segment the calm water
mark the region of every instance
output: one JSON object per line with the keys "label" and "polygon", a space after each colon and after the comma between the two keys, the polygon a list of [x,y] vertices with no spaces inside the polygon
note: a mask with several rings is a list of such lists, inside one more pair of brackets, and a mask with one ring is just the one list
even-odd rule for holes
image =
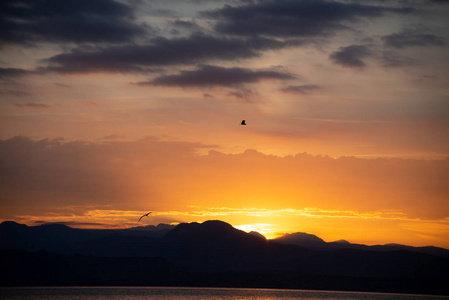
{"label": "calm water", "polygon": [[132,299],[130,300],[145,299],[177,300],[210,299],[214,300],[229,299],[237,300],[246,299],[281,299],[285,300],[290,299],[326,299],[331,300],[335,299],[339,300],[344,299],[370,299],[374,300],[395,299],[408,299],[412,300],[431,299],[443,299],[448,300],[449,297],[441,297],[409,295],[370,293],[323,291],[287,290],[252,289],[210,288],[177,288],[155,287],[23,287],[21,288],[0,288],[0,299],[50,299],[54,300],[93,299],[97,300],[104,299]]}

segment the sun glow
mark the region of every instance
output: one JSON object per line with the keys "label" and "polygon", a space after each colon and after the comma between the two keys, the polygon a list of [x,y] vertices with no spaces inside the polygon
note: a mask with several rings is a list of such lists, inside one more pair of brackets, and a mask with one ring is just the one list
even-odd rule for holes
{"label": "sun glow", "polygon": [[[392,210],[364,212],[352,210],[335,210],[306,207],[299,209],[288,208],[284,209],[223,207],[213,207],[191,206],[185,210],[153,210],[151,217],[145,218],[138,222],[139,217],[148,210],[110,210],[88,206],[56,211],[47,214],[23,215],[17,215],[17,221],[32,226],[48,223],[60,223],[77,228],[127,228],[139,226],[165,224],[174,224],[196,222],[203,222],[209,220],[220,220],[228,223],[240,230],[247,232],[255,231],[270,239],[276,238],[286,233],[303,232],[316,235],[327,242],[344,239],[354,243],[374,244],[397,243],[419,246],[426,246],[432,244],[448,247],[447,233],[449,228],[449,218],[444,218],[431,220],[412,217],[399,210]],[[1,222],[8,219],[0,219]]]}
{"label": "sun glow", "polygon": [[272,239],[278,236],[274,230],[273,229],[273,224],[256,223],[254,224],[247,224],[235,226],[234,227],[248,233],[251,232],[257,232],[261,234],[266,238],[268,239]]}

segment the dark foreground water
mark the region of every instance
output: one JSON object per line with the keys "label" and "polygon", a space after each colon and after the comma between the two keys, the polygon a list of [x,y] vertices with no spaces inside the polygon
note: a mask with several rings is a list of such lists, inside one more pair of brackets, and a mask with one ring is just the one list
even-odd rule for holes
{"label": "dark foreground water", "polygon": [[412,300],[431,299],[443,299],[448,300],[449,297],[435,296],[391,294],[325,291],[287,290],[253,289],[215,288],[181,288],[159,287],[12,287],[0,288],[0,299],[37,299],[35,300],[50,299],[54,300],[93,299],[97,300],[104,299],[132,299],[130,300],[145,299],[177,300],[210,299],[215,300],[230,299],[234,300],[249,299],[265,299],[269,300],[276,299],[326,299],[330,300],[353,299],[370,299],[374,300],[397,299],[408,299]]}

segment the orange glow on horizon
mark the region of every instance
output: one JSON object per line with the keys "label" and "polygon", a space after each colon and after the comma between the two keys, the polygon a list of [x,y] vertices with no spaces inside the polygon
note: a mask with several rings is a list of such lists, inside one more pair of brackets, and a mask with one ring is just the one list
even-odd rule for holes
{"label": "orange glow on horizon", "polygon": [[[59,140],[34,141],[26,138],[15,138],[4,143],[6,150],[14,154],[8,162],[20,164],[23,160],[29,163],[17,169],[17,178],[24,187],[35,189],[35,197],[41,200],[30,215],[27,206],[4,210],[10,214],[1,218],[31,225],[47,222],[65,222],[71,226],[101,228],[123,228],[162,223],[202,222],[208,220],[222,220],[246,231],[258,231],[269,239],[287,233],[304,232],[316,235],[328,242],[343,239],[355,243],[374,244],[397,243],[419,246],[433,245],[449,248],[449,220],[446,213],[449,190],[444,179],[449,171],[449,160],[389,159],[384,158],[370,159],[347,157],[334,158],[303,153],[292,156],[273,156],[252,149],[236,154],[223,153],[216,150],[200,155],[195,150],[204,148],[202,144],[165,140],[149,137],[135,141],[110,141],[98,143],[66,142]],[[29,169],[42,170],[46,177],[36,185],[36,180],[29,176]],[[18,191],[10,192],[19,201],[28,201],[28,195]],[[152,210],[152,216],[137,223],[139,216]],[[37,154],[34,160],[22,158],[29,152]],[[27,152],[16,152],[16,143],[26,148]],[[66,173],[60,171],[72,169],[78,172]]]}
{"label": "orange glow on horizon", "polygon": [[17,221],[32,226],[47,223],[64,223],[71,227],[77,228],[114,229],[135,227],[162,223],[176,225],[180,223],[199,222],[210,220],[221,220],[229,223],[236,228],[247,232],[256,231],[270,240],[288,233],[303,232],[316,235],[327,242],[345,239],[352,243],[360,243],[369,245],[378,244],[397,243],[415,246],[425,246],[437,244],[441,247],[449,248],[448,235],[449,219],[431,220],[413,219],[398,211],[383,211],[364,213],[353,211],[324,210],[317,208],[291,209],[282,209],[276,210],[253,208],[243,208],[243,209],[224,207],[219,208],[193,207],[193,210],[181,211],[153,211],[150,218],[145,218],[138,222],[139,217],[148,211],[89,210],[80,215],[68,215],[36,216],[28,215],[18,216]]}

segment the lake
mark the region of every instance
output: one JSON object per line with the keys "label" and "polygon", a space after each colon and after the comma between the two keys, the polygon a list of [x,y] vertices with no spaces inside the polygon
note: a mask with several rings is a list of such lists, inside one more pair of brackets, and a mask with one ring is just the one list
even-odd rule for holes
{"label": "lake", "polygon": [[37,300],[48,299],[56,300],[93,299],[97,300],[108,299],[129,299],[133,300],[142,299],[178,300],[176,299],[191,300],[204,299],[221,300],[230,299],[234,300],[249,299],[264,299],[268,300],[277,299],[281,299],[285,300],[292,299],[325,299],[329,300],[354,299],[370,299],[374,300],[397,299],[408,299],[412,300],[429,299],[437,300],[442,299],[448,300],[449,297],[437,296],[412,295],[398,294],[327,291],[293,290],[263,289],[212,288],[190,288],[168,287],[2,287],[0,290],[0,299],[33,299]]}

